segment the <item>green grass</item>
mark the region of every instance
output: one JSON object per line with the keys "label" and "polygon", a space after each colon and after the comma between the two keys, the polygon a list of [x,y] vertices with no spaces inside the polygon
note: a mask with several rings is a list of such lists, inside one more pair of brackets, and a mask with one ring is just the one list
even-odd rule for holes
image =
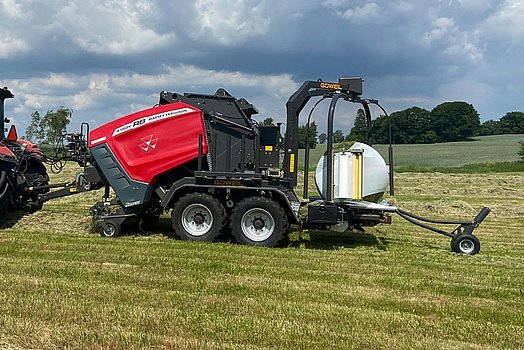
{"label": "green grass", "polygon": [[414,166],[410,165],[406,166],[397,166],[394,171],[397,172],[427,172],[454,173],[472,174],[487,173],[518,172],[524,172],[524,161],[517,161],[515,162],[485,163],[470,164],[457,167],[441,167],[419,166]]}
{"label": "green grass", "polygon": [[[394,163],[397,169],[412,169],[419,171],[424,168],[459,168],[466,165],[477,164],[486,164],[513,163],[518,161],[519,157],[517,153],[519,149],[518,141],[524,140],[524,135],[520,134],[518,135],[501,135],[477,137],[473,141],[432,144],[394,145]],[[326,145],[318,145],[316,149],[311,150],[311,155],[310,168],[313,169],[326,149]],[[376,145],[374,146],[385,159],[388,159],[388,145]],[[299,168],[303,170],[303,149],[299,153]],[[478,166],[479,172],[483,172],[487,167]]]}
{"label": "green grass", "polygon": [[423,215],[460,218],[473,217],[480,207],[488,204],[494,211],[477,230],[483,247],[477,256],[463,256],[449,252],[449,240],[411,225],[396,217],[392,225],[381,226],[364,233],[305,232],[303,241],[293,242],[289,247],[269,249],[221,243],[196,243],[170,239],[169,216],[163,216],[158,229],[143,235],[132,234],[116,239],[105,239],[89,232],[87,208],[95,201],[94,197],[74,196],[46,203],[43,211],[23,217],[0,232],[0,348],[67,349],[470,349],[524,349],[524,207],[524,174],[421,174],[403,173],[397,175],[396,205]]}

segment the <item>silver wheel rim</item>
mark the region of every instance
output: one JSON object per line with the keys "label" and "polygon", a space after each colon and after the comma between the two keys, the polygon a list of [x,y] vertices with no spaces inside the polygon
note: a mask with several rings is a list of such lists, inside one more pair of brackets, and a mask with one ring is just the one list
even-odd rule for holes
{"label": "silver wheel rim", "polygon": [[243,232],[246,237],[255,242],[261,242],[269,238],[273,233],[275,229],[275,222],[272,215],[267,211],[261,208],[253,208],[245,212],[241,219],[241,227]]}
{"label": "silver wheel rim", "polygon": [[201,204],[196,203],[190,205],[184,210],[182,214],[181,221],[183,227],[187,233],[193,236],[201,236],[206,234],[211,229],[213,222],[213,216],[210,210],[205,206]]}
{"label": "silver wheel rim", "polygon": [[469,239],[465,238],[467,239],[462,239],[459,244],[459,246],[460,250],[464,253],[469,254],[473,252],[475,248],[475,243],[470,239]]}
{"label": "silver wheel rim", "polygon": [[103,230],[105,236],[110,237],[111,237],[115,234],[116,230],[115,226],[112,224],[107,224],[108,229],[107,230]]}

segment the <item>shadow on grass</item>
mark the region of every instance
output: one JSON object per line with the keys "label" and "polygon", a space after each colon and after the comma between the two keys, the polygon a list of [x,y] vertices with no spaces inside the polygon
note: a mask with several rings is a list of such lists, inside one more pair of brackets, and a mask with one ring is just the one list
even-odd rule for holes
{"label": "shadow on grass", "polygon": [[308,249],[329,250],[335,250],[343,248],[374,247],[381,250],[386,250],[389,242],[386,238],[378,236],[368,232],[353,231],[341,233],[330,231],[310,231],[305,234],[302,232],[297,240],[291,240],[290,246],[303,247]]}
{"label": "shadow on grass", "polygon": [[8,229],[13,227],[23,216],[27,215],[27,212],[21,211],[22,210],[18,210],[14,211],[8,211],[3,218],[0,219],[0,229]]}
{"label": "shadow on grass", "polygon": [[[387,239],[368,232],[353,231],[341,233],[330,231],[306,231],[298,232],[296,231],[291,233],[289,239],[286,239],[281,246],[282,248],[299,247],[308,249],[329,250],[335,250],[343,248],[372,247],[382,250],[386,250],[389,243]],[[170,218],[161,217],[156,225],[150,228],[139,229],[137,224],[134,228],[129,228],[125,234],[126,236],[135,235],[145,236],[159,234],[172,239],[178,239],[173,230]],[[231,236],[230,230],[225,228],[215,241],[225,243],[230,243],[234,244],[234,240]]]}

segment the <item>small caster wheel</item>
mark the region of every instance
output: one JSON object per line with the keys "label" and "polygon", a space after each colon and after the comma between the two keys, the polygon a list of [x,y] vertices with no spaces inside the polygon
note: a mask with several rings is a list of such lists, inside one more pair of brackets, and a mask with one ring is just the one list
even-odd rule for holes
{"label": "small caster wheel", "polygon": [[451,243],[451,250],[458,253],[470,255],[476,255],[480,250],[480,242],[478,238],[472,234],[462,233],[452,238]]}
{"label": "small caster wheel", "polygon": [[121,225],[116,222],[112,220],[109,220],[99,223],[100,236],[105,237],[114,238],[120,235],[121,231]]}

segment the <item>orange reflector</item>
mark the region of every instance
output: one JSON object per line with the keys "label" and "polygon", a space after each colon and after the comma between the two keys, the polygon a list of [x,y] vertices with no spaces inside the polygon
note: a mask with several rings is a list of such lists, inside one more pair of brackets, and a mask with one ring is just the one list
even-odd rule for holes
{"label": "orange reflector", "polygon": [[16,127],[13,125],[12,125],[8,134],[8,140],[13,142],[18,140],[18,136],[17,134]]}

